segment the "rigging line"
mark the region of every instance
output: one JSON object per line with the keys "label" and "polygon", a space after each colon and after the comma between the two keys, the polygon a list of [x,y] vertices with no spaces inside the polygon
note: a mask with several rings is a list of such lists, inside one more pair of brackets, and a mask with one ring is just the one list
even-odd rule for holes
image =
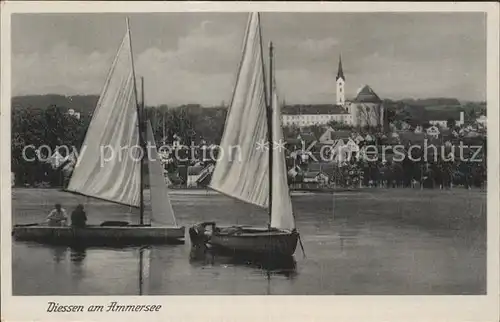
{"label": "rigging line", "polygon": [[306,258],[306,256],[302,241],[300,234],[298,234],[299,245],[300,245],[303,255],[304,258]]}

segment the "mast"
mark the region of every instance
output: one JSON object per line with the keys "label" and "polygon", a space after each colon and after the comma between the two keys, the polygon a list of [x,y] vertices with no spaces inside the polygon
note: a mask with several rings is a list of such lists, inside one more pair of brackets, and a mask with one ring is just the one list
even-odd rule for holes
{"label": "mast", "polygon": [[[140,225],[144,224],[144,167],[144,157],[147,152],[145,152],[145,143],[142,139],[140,145],[143,151],[142,155],[141,162],[140,170],[141,168],[140,175],[140,187],[141,185],[140,194]],[[145,106],[144,97],[144,77],[141,77],[141,108],[140,113],[141,117],[139,119],[139,130],[141,134],[140,138],[144,134],[145,116],[144,110]]]}
{"label": "mast", "polygon": [[272,196],[273,158],[273,132],[272,121],[273,117],[272,113],[273,87],[273,44],[271,41],[269,44],[269,96],[267,119],[268,119],[268,138],[269,148],[268,152],[269,156],[269,220],[271,223],[272,209]]}
{"label": "mast", "polygon": [[[129,35],[129,44],[131,52],[131,59],[133,79],[134,87],[133,85],[135,97],[137,110],[138,123],[139,139],[139,144],[143,152],[144,140],[143,141],[142,125],[142,110],[139,104],[138,99],[137,87],[136,80],[135,69],[134,65],[132,44],[130,30],[129,17],[126,18],[128,37]],[[140,171],[140,224],[143,224],[144,210],[144,196],[143,192],[144,188],[143,181],[143,167],[144,153],[142,153],[140,161],[140,167],[139,165]]]}
{"label": "mast", "polygon": [[272,172],[273,162],[272,151],[273,147],[272,138],[272,113],[271,109],[272,91],[272,55],[273,49],[271,41],[269,46],[270,54],[270,75],[269,73],[270,81],[270,87],[269,95],[267,95],[266,86],[265,67],[263,55],[262,37],[260,19],[260,13],[258,13],[258,26],[261,54],[264,89],[265,103],[266,101],[268,131],[267,136],[268,146],[269,168],[269,174],[268,178],[269,182],[268,210],[268,214],[269,218],[268,226],[269,228],[271,223],[272,209]]}

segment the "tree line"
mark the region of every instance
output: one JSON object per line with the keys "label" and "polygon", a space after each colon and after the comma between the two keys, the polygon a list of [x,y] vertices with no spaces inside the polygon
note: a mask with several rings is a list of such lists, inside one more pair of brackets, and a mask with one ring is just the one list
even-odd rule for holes
{"label": "tree line", "polygon": [[[20,185],[34,185],[38,183],[45,182],[52,186],[59,186],[62,182],[60,169],[54,169],[49,163],[41,161],[49,158],[48,151],[54,152],[57,147],[63,146],[80,151],[92,116],[92,112],[80,113],[80,119],[68,114],[68,108],[64,106],[51,105],[46,107],[13,108],[11,122],[11,170],[15,176],[15,184]],[[152,124],[156,142],[160,144],[171,144],[174,139],[189,146],[192,142],[197,145],[202,141],[209,143],[218,144],[222,135],[223,126],[227,109],[223,107],[205,108],[195,105],[187,105],[173,108],[165,106],[153,107],[146,107],[144,112]],[[44,145],[49,149],[43,149],[40,157],[36,155],[35,150]],[[58,150],[64,158],[66,150]],[[24,149],[28,146],[33,146],[34,148]]]}
{"label": "tree line", "polygon": [[[408,159],[406,159],[401,162],[370,162],[354,159],[344,164],[340,167],[336,166],[323,171],[329,178],[328,182],[323,183],[327,186],[334,186],[347,188],[370,187],[399,188],[421,187],[426,188],[439,188],[443,189],[461,186],[467,188],[475,187],[484,189],[487,178],[487,172],[486,163],[478,162],[456,161],[457,162],[437,160],[437,162],[413,162]],[[295,176],[289,175],[288,179],[290,184],[301,185],[304,181],[304,175],[307,170],[307,166],[305,166],[304,171]]]}

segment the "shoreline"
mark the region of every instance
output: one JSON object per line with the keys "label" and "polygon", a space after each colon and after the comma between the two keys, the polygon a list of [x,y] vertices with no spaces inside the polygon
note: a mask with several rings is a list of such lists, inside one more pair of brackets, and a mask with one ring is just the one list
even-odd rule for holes
{"label": "shoreline", "polygon": [[[469,192],[483,194],[487,194],[487,189],[477,188],[468,189],[461,187],[450,189],[426,189],[414,188],[380,188],[367,187],[363,188],[336,188],[314,189],[296,189],[290,190],[290,196],[306,196],[332,194],[341,194],[343,195],[365,193],[376,194],[378,193],[383,194],[389,192],[399,193],[409,191],[426,194],[427,193],[440,194],[455,194],[453,193],[461,194]],[[169,194],[175,196],[222,196],[223,194],[209,188],[169,188]],[[56,191],[64,193],[67,192],[59,188],[48,188],[26,187],[12,187],[11,191],[36,190],[43,191]],[[148,188],[143,191],[148,194],[150,193],[150,189]]]}

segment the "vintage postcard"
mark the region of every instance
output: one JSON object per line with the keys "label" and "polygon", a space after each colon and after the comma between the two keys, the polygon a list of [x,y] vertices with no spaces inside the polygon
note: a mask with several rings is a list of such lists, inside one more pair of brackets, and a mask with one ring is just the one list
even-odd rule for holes
{"label": "vintage postcard", "polygon": [[1,233],[2,321],[343,321],[499,321],[499,5],[495,3],[446,3],[124,2],[6,2],[1,3]]}

